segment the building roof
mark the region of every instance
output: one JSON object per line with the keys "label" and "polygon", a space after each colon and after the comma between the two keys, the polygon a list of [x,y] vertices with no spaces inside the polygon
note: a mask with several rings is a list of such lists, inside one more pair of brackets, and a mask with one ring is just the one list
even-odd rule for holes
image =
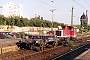
{"label": "building roof", "polygon": [[86,17],[84,13],[83,14],[80,19],[86,19]]}

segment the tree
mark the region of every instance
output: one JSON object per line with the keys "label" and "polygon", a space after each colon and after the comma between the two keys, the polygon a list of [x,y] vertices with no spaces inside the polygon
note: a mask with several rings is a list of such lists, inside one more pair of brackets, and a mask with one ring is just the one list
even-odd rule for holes
{"label": "tree", "polygon": [[43,20],[43,17],[41,17],[41,20]]}
{"label": "tree", "polygon": [[0,15],[0,25],[2,25],[2,17]]}
{"label": "tree", "polygon": [[82,20],[82,29],[85,31],[89,30],[88,29],[88,25],[86,21],[87,20]]}
{"label": "tree", "polygon": [[10,25],[13,26],[14,26],[14,24],[15,22],[13,17],[11,15],[10,21]]}
{"label": "tree", "polygon": [[23,25],[25,26],[29,26],[29,20],[27,18],[23,18]]}
{"label": "tree", "polygon": [[[52,22],[48,20],[43,20],[43,17],[38,16],[34,18],[29,19],[17,16],[13,16],[5,17],[2,15],[0,15],[0,25],[3,25],[1,24],[5,25],[9,25],[14,26],[15,25],[16,26],[23,27],[27,26],[40,27],[52,27]],[[65,25],[63,23],[53,22],[53,27],[61,26]]]}
{"label": "tree", "polygon": [[0,15],[0,25],[2,25],[3,23],[7,23],[3,21],[6,19],[5,18],[4,15]]}
{"label": "tree", "polygon": [[6,25],[6,18],[4,16],[2,19],[2,24],[5,25]]}
{"label": "tree", "polygon": [[6,20],[6,25],[10,25],[10,17],[7,17]]}
{"label": "tree", "polygon": [[21,17],[15,16],[14,19],[15,20],[14,23],[15,26],[18,26],[20,18]]}

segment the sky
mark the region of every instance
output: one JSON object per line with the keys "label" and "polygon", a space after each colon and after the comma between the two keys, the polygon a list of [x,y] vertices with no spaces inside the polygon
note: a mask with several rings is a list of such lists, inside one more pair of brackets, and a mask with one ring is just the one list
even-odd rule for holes
{"label": "sky", "polygon": [[[88,10],[88,18],[90,17],[90,2],[89,4],[90,0],[3,0],[0,2],[0,6],[2,6],[8,3],[9,2],[14,2],[16,4],[22,4],[23,6],[23,13],[29,14],[30,19],[31,18],[35,17],[36,14],[38,16],[39,15],[45,19],[45,20],[49,20],[52,21],[52,12],[49,10],[56,9],[54,12],[53,17],[53,21],[55,21],[61,23],[70,24],[71,22],[71,15],[72,5],[74,8],[73,16],[74,14],[73,20],[73,24],[80,24],[80,17],[83,13],[83,11],[86,15],[86,10]],[[4,13],[3,12],[3,8],[0,8],[0,14]],[[90,19],[87,20],[89,20],[90,22]]]}

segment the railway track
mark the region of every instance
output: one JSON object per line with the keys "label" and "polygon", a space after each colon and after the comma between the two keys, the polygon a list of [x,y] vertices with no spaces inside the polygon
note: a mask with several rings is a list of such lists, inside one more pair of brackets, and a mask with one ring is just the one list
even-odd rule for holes
{"label": "railway track", "polygon": [[6,60],[12,60],[14,58],[22,56],[20,55],[30,54],[34,53],[34,51],[28,50],[18,50],[20,51],[10,52],[3,54],[0,55],[1,57],[1,59]]}
{"label": "railway track", "polygon": [[[65,52],[69,51],[71,49],[68,47],[59,46],[57,47],[51,48],[47,48],[43,51],[36,52],[31,50],[22,50],[14,52],[4,53],[6,54],[1,54],[0,57],[2,60],[24,60],[22,59],[27,60],[42,60],[46,59],[46,60],[49,59],[50,59],[54,57],[60,55],[58,54],[63,54]],[[50,57],[51,58],[49,58],[49,57]],[[48,57],[48,58],[47,58],[47,57]]]}
{"label": "railway track", "polygon": [[[1,60],[48,60],[51,59],[59,55],[60,55],[71,50],[71,47],[69,47],[67,46],[65,47],[61,45],[61,46],[57,46],[57,47],[50,47],[50,48],[45,48],[43,51],[40,51],[39,47],[38,46],[36,51],[32,51],[32,50],[19,50],[19,51],[15,51],[15,52],[8,52],[8,53],[2,54],[0,55],[0,58]],[[89,40],[90,39],[90,34],[87,35],[83,35],[82,38],[78,38],[77,40],[80,41],[81,44],[80,45],[87,43],[87,40]],[[78,37],[81,37],[81,36],[78,36]],[[36,52],[37,51],[37,52]]]}

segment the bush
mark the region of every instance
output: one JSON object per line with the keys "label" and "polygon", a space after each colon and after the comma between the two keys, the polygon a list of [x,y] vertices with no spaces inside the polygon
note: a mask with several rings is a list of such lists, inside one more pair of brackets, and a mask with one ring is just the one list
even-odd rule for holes
{"label": "bush", "polygon": [[21,34],[20,32],[21,38],[25,38],[25,36],[23,32]]}
{"label": "bush", "polygon": [[5,37],[10,39],[13,38],[12,36],[8,35]]}
{"label": "bush", "polygon": [[25,36],[23,32],[21,32],[15,36],[17,37],[15,38],[25,38]]}
{"label": "bush", "polygon": [[74,45],[74,41],[69,41],[68,44],[69,47],[73,47]]}
{"label": "bush", "polygon": [[15,34],[13,37],[14,38],[16,38]]}

